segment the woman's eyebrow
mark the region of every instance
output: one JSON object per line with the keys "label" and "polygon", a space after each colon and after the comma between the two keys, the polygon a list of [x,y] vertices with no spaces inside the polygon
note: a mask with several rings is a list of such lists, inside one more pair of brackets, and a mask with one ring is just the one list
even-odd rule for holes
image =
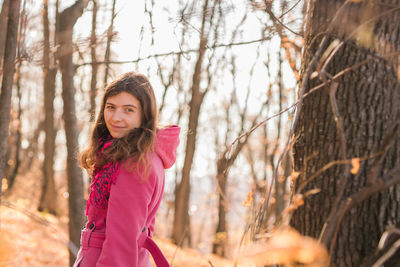
{"label": "woman's eyebrow", "polygon": [[122,106],[125,107],[132,107],[136,109],[138,109],[136,108],[138,107],[133,104],[126,104]]}
{"label": "woman's eyebrow", "polygon": [[[121,106],[126,107],[132,107],[136,109],[137,109],[137,106],[133,104],[125,104]],[[111,105],[115,106],[115,104],[110,102],[106,102],[106,105]]]}

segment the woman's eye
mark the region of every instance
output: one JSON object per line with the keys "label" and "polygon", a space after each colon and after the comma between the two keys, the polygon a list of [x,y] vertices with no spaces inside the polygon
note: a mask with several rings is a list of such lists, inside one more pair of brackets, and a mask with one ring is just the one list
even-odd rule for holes
{"label": "woman's eye", "polygon": [[111,110],[115,108],[112,106],[106,106],[106,110],[107,109]]}
{"label": "woman's eye", "polygon": [[135,111],[131,108],[126,108],[125,111],[128,112],[132,112]]}

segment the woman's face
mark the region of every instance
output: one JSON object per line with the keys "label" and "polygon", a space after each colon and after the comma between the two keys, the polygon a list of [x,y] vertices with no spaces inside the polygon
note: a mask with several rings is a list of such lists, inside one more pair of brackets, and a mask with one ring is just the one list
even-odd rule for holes
{"label": "woman's face", "polygon": [[142,112],[141,106],[139,100],[134,96],[126,92],[122,92],[116,95],[108,97],[105,104],[104,113],[104,117],[106,126],[110,133],[113,138],[121,138],[127,135],[132,129],[140,127],[141,124]]}

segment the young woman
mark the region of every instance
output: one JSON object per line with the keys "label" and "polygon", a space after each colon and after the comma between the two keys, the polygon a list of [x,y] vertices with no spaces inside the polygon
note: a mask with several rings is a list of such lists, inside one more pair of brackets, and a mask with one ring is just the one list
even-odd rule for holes
{"label": "young woman", "polygon": [[164,169],[171,167],[175,161],[180,129],[177,125],[161,129],[157,129],[157,109],[153,89],[148,79],[143,75],[129,71],[107,86],[103,99],[101,109],[91,135],[90,146],[80,154],[80,163],[92,176],[86,212],[88,221],[81,235],[81,246],[74,266],[78,267],[137,267],[150,267],[149,251],[158,266],[168,266],[168,262],[151,239],[154,231],[155,215],[160,204],[164,188]]}

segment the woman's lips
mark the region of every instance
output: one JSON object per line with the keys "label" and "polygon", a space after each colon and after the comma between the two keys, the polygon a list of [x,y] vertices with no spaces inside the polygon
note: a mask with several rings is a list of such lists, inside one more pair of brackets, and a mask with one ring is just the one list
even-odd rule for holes
{"label": "woman's lips", "polygon": [[124,129],[126,127],[118,126],[111,125],[112,128],[118,130]]}

